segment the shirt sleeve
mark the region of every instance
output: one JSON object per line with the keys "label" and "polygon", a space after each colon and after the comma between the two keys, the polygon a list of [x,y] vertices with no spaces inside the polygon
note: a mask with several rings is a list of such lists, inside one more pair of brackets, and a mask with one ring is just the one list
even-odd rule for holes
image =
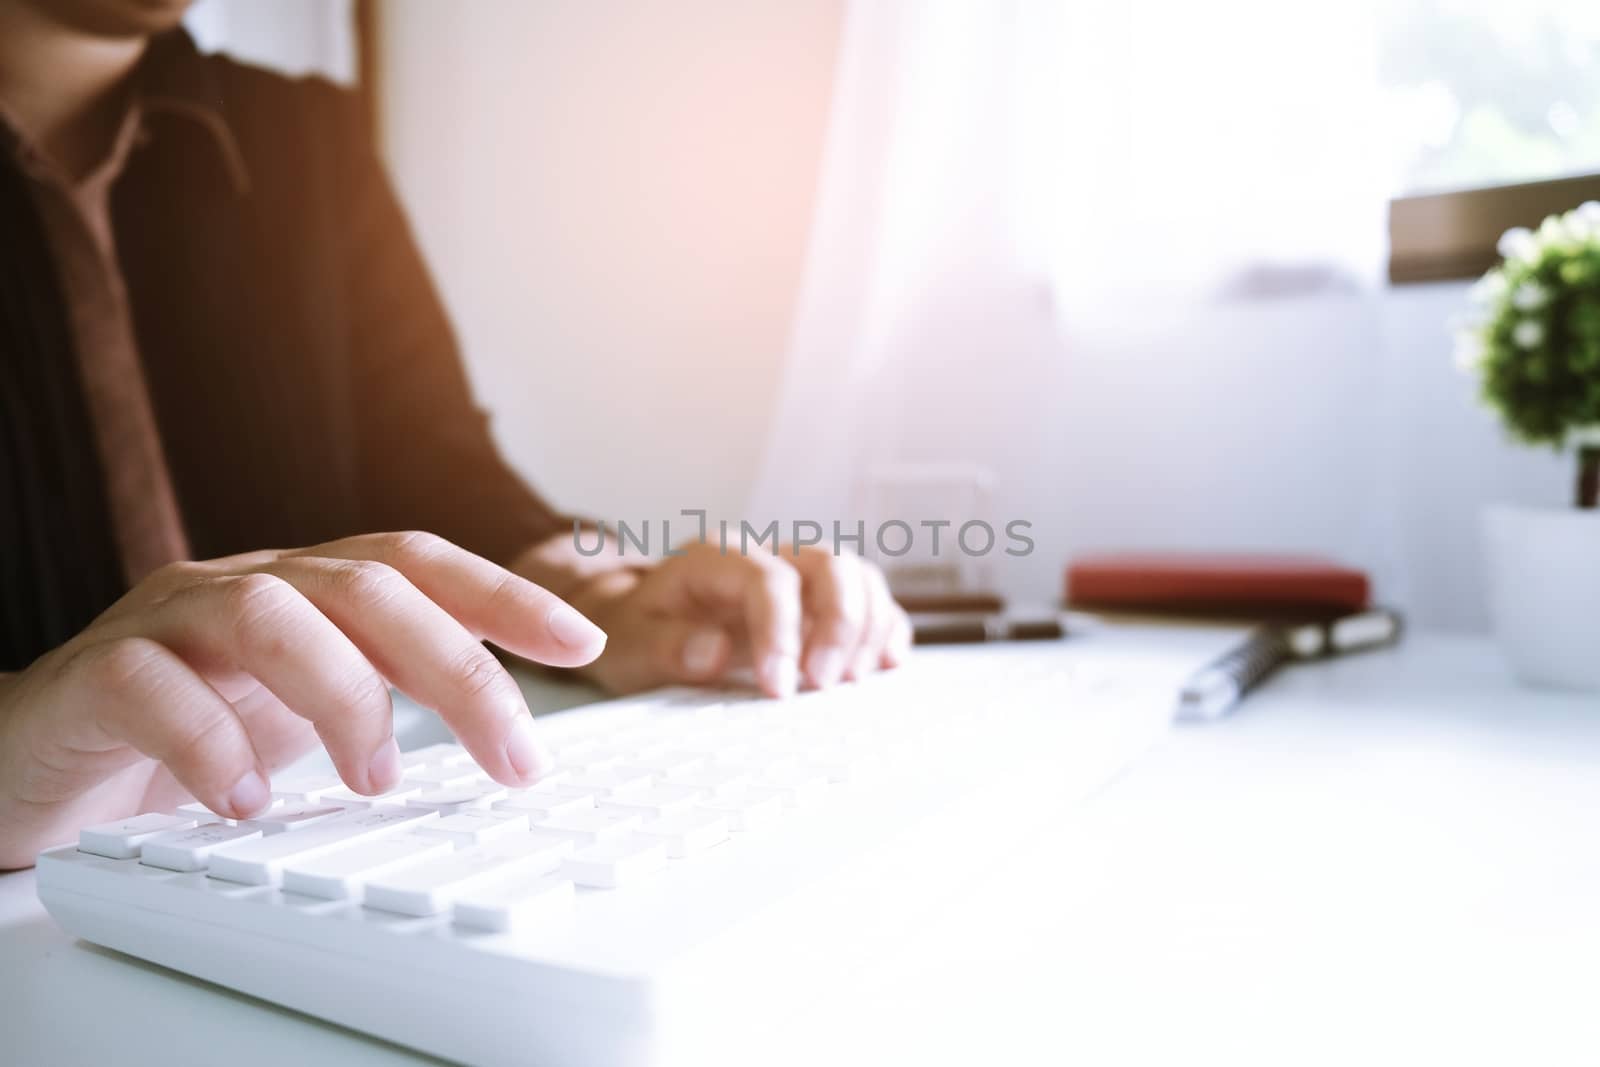
{"label": "shirt sleeve", "polygon": [[343,146],[347,151],[347,295],[351,335],[353,418],[358,427],[359,477],[363,523],[373,530],[426,529],[501,564],[571,524],[540,498],[505,462],[491,435],[487,414],[474,402],[455,336],[404,215],[367,132],[364,116],[351,94],[339,93]]}

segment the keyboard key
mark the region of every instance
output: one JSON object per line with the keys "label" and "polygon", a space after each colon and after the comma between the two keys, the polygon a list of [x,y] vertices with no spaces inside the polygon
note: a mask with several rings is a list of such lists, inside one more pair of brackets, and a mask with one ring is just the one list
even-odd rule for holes
{"label": "keyboard key", "polygon": [[630,834],[609,842],[588,846],[567,857],[562,865],[561,873],[577,884],[593,888],[612,889],[625,886],[664,868],[668,861],[667,843],[662,840]]}
{"label": "keyboard key", "polygon": [[691,772],[707,765],[709,759],[703,754],[674,749],[644,758],[629,760],[620,770],[660,776]]}
{"label": "keyboard key", "polygon": [[143,842],[155,836],[170,831],[195,827],[195,820],[186,816],[147,813],[117,822],[98,825],[80,831],[78,849],[83,852],[113,859],[131,859],[139,857]]}
{"label": "keyboard key", "polygon": [[452,912],[454,923],[462,926],[492,931],[502,931],[525,928],[571,914],[575,897],[573,881],[559,875],[543,874],[506,881],[500,884],[468,890],[455,902]]}
{"label": "keyboard key", "polygon": [[790,755],[800,742],[794,730],[786,727],[773,727],[754,739],[754,746],[757,751],[783,755]]}
{"label": "keyboard key", "polygon": [[188,829],[174,830],[156,835],[144,841],[140,857],[141,864],[174,871],[189,872],[206,869],[211,852],[218,847],[233,842],[258,838],[263,835],[260,829],[223,822],[211,822]]}
{"label": "keyboard key", "polygon": [[734,832],[758,832],[767,828],[782,818],[784,799],[780,792],[773,790],[762,791],[753,787],[742,790],[736,794],[702,802],[701,808],[725,816],[729,822],[729,829]]}
{"label": "keyboard key", "polygon": [[791,765],[769,767],[755,779],[758,786],[778,791],[787,807],[804,807],[817,801],[825,794],[828,786],[828,778],[826,774],[813,768]]}
{"label": "keyboard key", "polygon": [[486,808],[493,802],[504,798],[507,793],[506,788],[488,779],[484,779],[470,784],[424,792],[407,800],[407,807],[435,811],[441,814],[449,814],[473,808]]}
{"label": "keyboard key", "polygon": [[534,824],[535,829],[568,837],[580,846],[599,843],[622,837],[642,824],[642,817],[636,814],[593,810],[546,818]]}
{"label": "keyboard key", "polygon": [[461,746],[451,743],[440,743],[401,753],[401,766],[407,769],[427,767],[446,767],[472,762],[470,754]]}
{"label": "keyboard key", "polygon": [[605,745],[584,745],[574,748],[560,751],[555,756],[558,765],[573,771],[593,772],[611,769],[627,760],[632,753],[629,748]]}
{"label": "keyboard key", "polygon": [[443,816],[417,832],[450,840],[459,846],[479,844],[515,831],[528,830],[528,814],[478,809],[469,809]]}
{"label": "keyboard key", "polygon": [[720,711],[728,701],[740,699],[737,695],[683,686],[674,686],[643,695],[636,699],[653,715],[671,714],[676,715],[687,714],[696,716]]}
{"label": "keyboard key", "polygon": [[426,789],[453,788],[469,784],[484,777],[481,769],[474,763],[445,766],[429,766],[408,770],[404,776],[405,782]]}
{"label": "keyboard key", "polygon": [[565,785],[558,789],[549,790],[551,796],[573,800],[587,801],[586,807],[594,807],[600,802],[612,798],[612,790],[608,787],[577,787]]}
{"label": "keyboard key", "polygon": [[668,785],[657,785],[644,790],[627,794],[621,798],[607,798],[597,802],[598,809],[605,811],[615,811],[627,814],[637,814],[649,819],[691,811],[702,797],[698,789]]}
{"label": "keyboard key", "polygon": [[326,774],[291,778],[272,783],[271,794],[276,800],[294,802],[314,802],[320,799],[323,793],[330,792],[343,787],[344,783],[336,775]]}
{"label": "keyboard key", "polygon": [[[226,823],[230,825],[234,824],[235,820],[218,815],[199,802],[192,802],[178,806],[175,810],[175,814],[192,819],[198,824],[214,822]],[[276,804],[280,802],[274,800],[270,803]]]}
{"label": "keyboard key", "polygon": [[686,858],[725,842],[729,836],[729,825],[727,817],[719,813],[707,811],[693,811],[683,814],[668,816],[643,824],[638,831],[642,835],[662,840],[666,844],[669,856],[673,858]]}
{"label": "keyboard key", "polygon": [[535,820],[594,809],[595,800],[588,796],[571,797],[535,789],[511,791],[506,798],[491,803],[491,810],[522,814]]}
{"label": "keyboard key", "polygon": [[770,746],[762,747],[752,747],[737,758],[718,759],[714,762],[716,766],[746,771],[758,777],[770,770],[790,767],[798,760],[794,753],[785,749],[780,750]]}
{"label": "keyboard key", "polygon": [[582,765],[587,757],[599,754],[606,747],[602,741],[592,738],[580,738],[565,742],[551,742],[549,748],[557,763],[564,765]]}
{"label": "keyboard key", "polygon": [[363,900],[366,907],[418,916],[440,914],[464,893],[507,876],[551,872],[572,852],[573,844],[569,839],[535,830],[510,834],[491,843],[458,851],[367,882]]}
{"label": "keyboard key", "polygon": [[349,788],[345,787],[322,794],[320,798],[322,803],[335,804],[348,808],[370,807],[380,804],[398,804],[424,791],[429,787],[405,780],[398,786],[385,793],[374,796],[360,794]]}
{"label": "keyboard key", "polygon": [[556,768],[545,773],[529,788],[534,789],[552,789],[570,778],[575,773],[574,769],[557,766]]}
{"label": "keyboard key", "polygon": [[556,793],[559,786],[570,780],[576,772],[573,768],[560,767],[543,775],[532,785],[518,792],[525,792]]}
{"label": "keyboard key", "polygon": [[736,796],[743,788],[751,783],[751,777],[748,772],[724,766],[711,766],[684,773],[666,776],[666,784],[695,790],[703,797],[711,799],[722,799]]}
{"label": "keyboard key", "polygon": [[619,769],[599,771],[573,774],[554,788],[557,793],[572,796],[612,796],[620,798],[631,792],[637,792],[649,788],[654,776],[649,772],[626,772]]}
{"label": "keyboard key", "polygon": [[754,744],[748,739],[718,731],[715,735],[686,739],[682,749],[706,756],[713,767],[735,762],[750,755],[754,749]]}
{"label": "keyboard key", "polygon": [[873,776],[879,768],[880,762],[873,754],[854,748],[834,748],[807,752],[800,763],[800,768],[812,770],[826,777],[829,781],[841,783],[856,781]]}
{"label": "keyboard key", "polygon": [[284,833],[222,846],[212,851],[208,872],[212,878],[252,885],[271,885],[280,882],[283,867],[289,863],[308,859],[366,839],[374,839],[413,829],[424,820],[437,818],[437,813],[429,810],[395,807],[377,807],[352,811],[296,833]]}
{"label": "keyboard key", "polygon": [[293,831],[300,831],[343,814],[347,808],[320,802],[296,802],[277,805],[255,817],[239,821],[239,825],[260,831],[269,835]]}
{"label": "keyboard key", "polygon": [[420,830],[410,830],[387,837],[366,841],[296,861],[283,867],[282,888],[286,891],[329,899],[360,898],[364,881],[380,877],[415,863],[450,854],[456,848],[451,840],[429,835]]}

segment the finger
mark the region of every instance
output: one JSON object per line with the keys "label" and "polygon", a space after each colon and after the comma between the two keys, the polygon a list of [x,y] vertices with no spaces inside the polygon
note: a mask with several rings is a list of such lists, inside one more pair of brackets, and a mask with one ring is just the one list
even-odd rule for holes
{"label": "finger", "polygon": [[870,583],[864,568],[860,575],[861,593],[863,605],[863,618],[859,637],[848,654],[843,678],[851,681],[858,680],[865,675],[864,663],[867,653],[866,648],[874,621],[876,607]]}
{"label": "finger", "polygon": [[910,655],[913,643],[913,630],[909,619],[905,612],[896,605],[894,622],[888,642],[882,653],[881,665],[888,670],[902,665]]}
{"label": "finger", "polygon": [[186,587],[165,600],[154,612],[152,634],[207,674],[233,667],[246,672],[297,714],[311,721],[343,780],[355,790],[370,795],[392,788],[401,777],[398,749],[393,740],[393,709],[388,687],[368,659],[339,626],[283,575],[263,571],[215,578]]}
{"label": "finger", "polygon": [[785,697],[793,695],[798,685],[798,661],[801,639],[801,593],[798,572],[785,564],[751,570],[747,578],[744,599],[744,611],[746,631],[761,688],[770,696]]}
{"label": "finger", "polygon": [[269,777],[320,746],[321,742],[312,722],[296,714],[266,687],[258,684],[255,688],[241,697],[227,697],[246,729],[261,762]]}
{"label": "finger", "polygon": [[803,608],[810,625],[802,660],[807,678],[814,687],[822,688],[833,685],[841,679],[850,657],[864,637],[867,608],[867,586],[861,574],[861,562],[854,556],[836,556],[810,547],[789,558],[801,576]]}
{"label": "finger", "polygon": [[377,561],[402,573],[420,592],[472,633],[533,661],[557,667],[578,667],[593,661],[604,648],[606,637],[600,629],[564,601],[539,586],[432,534],[411,532],[358,536],[286,554],[290,557],[301,556]]}
{"label": "finger", "polygon": [[869,597],[873,605],[872,624],[870,628],[868,662],[866,666],[869,671],[880,669],[883,664],[884,654],[894,639],[897,624],[904,622],[909,632],[909,622],[893,595],[881,570],[874,565],[865,564],[870,592]]}
{"label": "finger", "polygon": [[892,632],[898,607],[894,602],[880,570],[874,566],[863,564],[861,571],[867,604],[867,618],[861,641],[855,650],[850,669],[851,677],[860,679],[878,668]]}
{"label": "finger", "polygon": [[190,794],[214,812],[236,818],[249,817],[270,803],[270,787],[246,729],[230,705],[173,651],[148,638],[128,637],[93,645],[76,656],[68,669],[87,690],[85,703],[93,708],[97,727],[108,737],[162,763]]}
{"label": "finger", "polygon": [[296,556],[270,563],[264,573],[275,574],[294,586],[347,637],[385,678],[422,704],[436,710],[485,771],[504,785],[529,784],[551,765],[551,758],[536,739],[526,704],[515,682],[479,639],[392,566],[363,559],[324,559]]}
{"label": "finger", "polygon": [[693,684],[705,683],[721,676],[732,662],[733,641],[726,631],[719,627],[693,623],[674,623],[657,625],[660,656],[666,677],[676,681]]}
{"label": "finger", "polygon": [[658,589],[662,589],[667,615],[693,614],[695,608],[708,608],[731,614],[743,625],[759,685],[770,696],[793,695],[798,681],[798,660],[801,642],[801,597],[799,572],[785,562],[765,555],[722,554],[711,546],[696,546],[662,564]]}

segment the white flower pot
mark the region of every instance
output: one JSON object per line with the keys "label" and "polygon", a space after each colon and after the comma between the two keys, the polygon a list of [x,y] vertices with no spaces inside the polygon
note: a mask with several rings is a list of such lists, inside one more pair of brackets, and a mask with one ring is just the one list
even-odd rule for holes
{"label": "white flower pot", "polygon": [[1486,510],[1484,526],[1491,608],[1499,644],[1517,676],[1525,682],[1573,689],[1600,690],[1600,511],[1541,509],[1500,506]]}

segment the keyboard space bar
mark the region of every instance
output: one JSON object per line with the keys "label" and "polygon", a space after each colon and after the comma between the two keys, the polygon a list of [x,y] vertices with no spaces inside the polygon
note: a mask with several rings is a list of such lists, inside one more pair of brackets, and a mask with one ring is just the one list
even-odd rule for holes
{"label": "keyboard space bar", "polygon": [[378,807],[350,812],[308,829],[244,842],[217,849],[210,856],[209,873],[212,878],[252,885],[271,885],[280,883],[284,866],[289,862],[308,859],[359,841],[367,841],[404,830],[438,816],[435,811],[395,807],[391,808]]}

